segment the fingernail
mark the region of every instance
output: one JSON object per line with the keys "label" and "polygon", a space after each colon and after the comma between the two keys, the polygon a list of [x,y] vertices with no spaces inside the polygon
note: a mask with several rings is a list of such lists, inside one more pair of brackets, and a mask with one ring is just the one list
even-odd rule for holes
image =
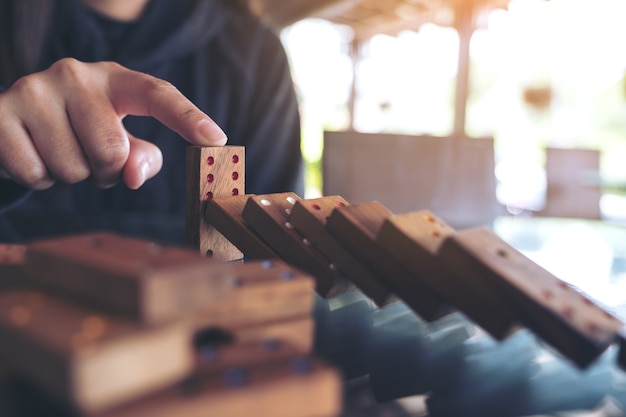
{"label": "fingernail", "polygon": [[203,137],[205,139],[210,142],[211,145],[221,145],[225,144],[227,140],[227,136],[219,126],[215,123],[210,120],[204,119],[199,122],[198,127],[199,132]]}

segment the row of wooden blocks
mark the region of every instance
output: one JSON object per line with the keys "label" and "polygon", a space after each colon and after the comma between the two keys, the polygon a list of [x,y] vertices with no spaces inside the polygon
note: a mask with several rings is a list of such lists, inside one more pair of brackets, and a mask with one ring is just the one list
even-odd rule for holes
{"label": "row of wooden blocks", "polygon": [[[330,196],[314,199],[302,199],[291,192],[267,195],[242,195],[209,199],[204,203],[203,220],[221,233],[216,240],[227,239],[249,259],[276,257],[309,273],[316,278],[316,289],[322,296],[331,296],[349,280],[380,306],[396,297],[402,300],[425,320],[432,321],[455,309],[462,312],[496,339],[502,340],[521,326],[527,327],[580,367],[588,365],[615,342],[624,344],[623,323],[585,296],[535,263],[502,240],[487,227],[455,231],[427,210],[395,215],[378,202],[350,204],[339,196]],[[217,256],[228,258],[233,252],[220,252],[209,239],[205,244]],[[626,364],[623,353],[621,364]]]}
{"label": "row of wooden blocks", "polygon": [[122,417],[153,416],[310,416],[331,417],[339,414],[341,407],[341,380],[337,371],[312,357],[314,282],[310,276],[276,259],[243,263],[226,263],[208,259],[191,250],[161,246],[147,241],[104,233],[40,240],[26,246],[0,244],[0,361],[7,370],[28,379],[53,399],[84,416]]}

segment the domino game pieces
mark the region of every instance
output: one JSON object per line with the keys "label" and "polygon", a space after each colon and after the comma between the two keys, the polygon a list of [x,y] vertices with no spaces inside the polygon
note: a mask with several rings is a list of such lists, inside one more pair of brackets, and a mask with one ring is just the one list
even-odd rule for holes
{"label": "domino game pieces", "polygon": [[316,199],[304,200],[297,200],[291,211],[289,219],[292,226],[299,232],[340,271],[343,275],[356,284],[361,291],[379,305],[383,305],[390,301],[391,295],[388,288],[330,235],[325,228],[326,220],[336,207],[343,207],[350,204],[339,196],[330,196]]}
{"label": "domino game pieces", "polygon": [[426,320],[432,320],[440,316],[445,304],[442,297],[423,284],[409,271],[376,242],[376,238],[385,220],[394,215],[379,202],[368,202],[336,208],[327,220],[326,227],[330,234],[378,277],[401,298],[405,300],[416,313]]}
{"label": "domino game pieces", "polygon": [[335,417],[341,413],[341,378],[336,370],[314,359],[300,356],[295,356],[290,358],[250,367],[234,367],[215,373],[204,375],[200,372],[179,385],[97,417],[191,417],[199,415],[238,417]]}
{"label": "domino game pieces", "polygon": [[204,214],[204,208],[206,201],[225,196],[235,196],[245,194],[245,148],[237,146],[211,147],[203,147],[191,146],[187,148],[186,163],[187,168],[186,191],[186,236],[188,245],[202,254],[225,261],[241,259],[243,255],[237,248],[206,221]]}
{"label": "domino game pieces", "polygon": [[343,279],[331,266],[331,263],[312,247],[309,241],[301,236],[294,228],[288,220],[293,206],[300,197],[293,193],[280,193],[267,195],[251,196],[246,203],[242,214],[245,221],[282,259],[291,264],[314,276],[317,283],[316,290],[325,297],[331,293],[335,284]]}
{"label": "domino game pieces", "polygon": [[110,313],[147,323],[156,323],[178,318],[209,302],[218,300],[230,290],[227,280],[222,279],[222,264],[204,257],[194,251],[182,248],[161,246],[141,239],[125,237],[109,233],[94,233],[37,241],[28,246],[25,268],[25,272],[35,283],[51,289],[78,302],[100,308]]}
{"label": "domino game pieces", "polygon": [[[477,274],[463,275],[462,268],[458,268],[456,260],[439,253],[444,242],[455,235],[455,231],[428,211],[419,211],[387,218],[381,228],[377,241],[386,251],[414,274],[412,284],[421,283],[434,291],[453,306],[459,309],[494,337],[501,340],[514,330],[516,324],[509,307],[490,286],[483,282],[482,276]],[[402,294],[411,294],[410,289],[406,287],[406,282],[396,282],[400,286],[405,285]]]}
{"label": "domino game pieces", "polygon": [[526,326],[568,358],[581,367],[587,366],[615,341],[618,331],[624,326],[621,322],[600,308],[589,299],[576,291],[509,245],[487,228],[478,228],[463,231],[448,239],[442,246],[440,253],[461,277],[473,282],[480,276],[509,305],[514,309],[516,317]]}
{"label": "domino game pieces", "polygon": [[103,410],[169,385],[182,378],[192,370],[194,359],[190,341],[190,327],[182,321],[148,328],[128,321],[97,315],[91,311],[35,291],[0,292],[0,337],[4,341],[0,345],[0,355],[12,369],[29,378],[55,398],[66,401],[79,410],[90,412]]}
{"label": "domino game pieces", "polygon": [[269,259],[278,257],[275,253],[245,222],[242,215],[246,202],[252,195],[242,195],[229,197],[215,198],[206,201],[204,212],[205,221],[209,223],[240,250],[247,260],[256,259]]}

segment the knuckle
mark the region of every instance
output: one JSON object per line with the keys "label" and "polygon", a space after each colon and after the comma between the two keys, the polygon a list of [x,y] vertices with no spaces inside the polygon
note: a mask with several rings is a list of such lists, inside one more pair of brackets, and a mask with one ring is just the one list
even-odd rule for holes
{"label": "knuckle", "polygon": [[50,67],[50,71],[60,76],[64,79],[72,80],[81,78],[85,71],[86,64],[83,63],[73,58],[64,58],[57,61]]}
{"label": "knuckle", "polygon": [[103,137],[107,137],[111,139],[102,140],[100,144],[91,157],[92,164],[97,168],[114,169],[120,169],[125,164],[129,154],[129,145],[127,141],[121,140],[113,135],[103,135]]}
{"label": "knuckle", "polygon": [[116,62],[110,61],[104,61],[93,64],[96,65],[104,69],[105,71],[110,72],[131,71],[120,64]]}
{"label": "knuckle", "polygon": [[26,100],[31,100],[36,103],[43,98],[46,97],[49,90],[49,87],[43,78],[38,74],[32,74],[20,78],[12,84],[11,90]]}
{"label": "knuckle", "polygon": [[143,85],[142,86],[144,90],[148,92],[157,94],[163,91],[167,91],[176,90],[173,84],[165,80],[158,78],[150,76],[145,76],[142,81]]}
{"label": "knuckle", "polygon": [[159,103],[171,96],[176,94],[180,94],[178,89],[174,85],[169,82],[165,80],[149,76],[144,78],[143,77],[141,88],[149,98],[149,103],[155,102]]}
{"label": "knuckle", "polygon": [[85,180],[90,177],[90,172],[89,168],[83,165],[65,164],[61,166],[56,168],[52,172],[53,177],[59,181],[69,184],[75,184]]}
{"label": "knuckle", "polygon": [[53,183],[49,177],[47,169],[43,166],[31,166],[26,170],[21,170],[17,172],[11,173],[11,177],[17,182],[31,189],[38,190],[42,190],[51,187]]}
{"label": "knuckle", "polygon": [[73,58],[64,58],[54,63],[50,68],[50,71],[54,78],[59,81],[62,85],[75,90],[92,90],[94,86],[93,78],[91,68],[93,68],[93,64],[84,63]]}
{"label": "knuckle", "polygon": [[192,106],[187,106],[185,107],[179,111],[178,115],[178,119],[184,121],[188,120],[192,120],[196,118],[198,114],[197,109]]}

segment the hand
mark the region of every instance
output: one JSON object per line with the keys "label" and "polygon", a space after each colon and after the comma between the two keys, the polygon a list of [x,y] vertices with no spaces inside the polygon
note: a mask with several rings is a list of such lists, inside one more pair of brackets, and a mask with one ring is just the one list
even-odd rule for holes
{"label": "hand", "polygon": [[196,107],[169,83],[145,74],[129,70],[117,64],[108,62],[83,63],[71,58],[66,58],[56,62],[48,70],[26,76],[18,80],[0,96],[0,176],[11,179],[31,189],[40,190],[51,187],[55,182],[76,183],[91,177],[97,187],[110,188],[122,179],[129,188],[136,189],[161,169],[163,159],[160,150],[153,144],[134,137],[123,128],[122,119],[127,115],[152,116],[193,144],[205,146],[223,146],[227,140],[223,131],[205,114]]}

